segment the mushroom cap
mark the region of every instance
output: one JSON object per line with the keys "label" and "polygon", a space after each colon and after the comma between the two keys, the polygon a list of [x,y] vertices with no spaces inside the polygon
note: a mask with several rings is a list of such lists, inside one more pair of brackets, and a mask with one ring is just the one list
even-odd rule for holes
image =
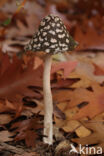
{"label": "mushroom cap", "polygon": [[30,50],[35,52],[44,51],[44,52],[54,54],[64,52],[70,51],[74,50],[78,43],[74,41],[74,40],[67,30],[61,19],[56,15],[51,14],[47,16],[41,21],[38,31],[38,32],[35,33],[33,37],[30,41],[25,47],[25,51]]}

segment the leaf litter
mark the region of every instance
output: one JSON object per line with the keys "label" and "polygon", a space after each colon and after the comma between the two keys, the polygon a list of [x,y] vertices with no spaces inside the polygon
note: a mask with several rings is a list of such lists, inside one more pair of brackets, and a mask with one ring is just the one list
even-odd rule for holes
{"label": "leaf litter", "polygon": [[[0,48],[0,146],[1,154],[6,154],[4,148],[8,149],[9,155],[17,156],[22,155],[58,155],[69,155],[70,148],[70,144],[74,142],[77,149],[78,144],[93,146],[96,148],[101,145],[104,153],[103,131],[104,113],[104,64],[104,53],[103,55],[104,47],[103,43],[104,41],[104,33],[103,26],[104,21],[103,17],[104,11],[103,6],[104,2],[100,0],[84,1],[83,0],[67,2],[69,1],[35,1],[37,2],[29,1],[18,1],[19,7],[11,0],[4,1],[0,1],[0,11],[1,15],[0,18],[2,22],[0,26],[0,41],[1,39]],[[79,42],[79,47],[73,53],[66,55],[66,59],[62,62],[59,56],[57,62],[53,56],[53,63],[51,73],[51,83],[54,102],[54,128],[58,130],[54,130],[54,141],[53,146],[49,147],[42,143],[43,115],[44,115],[43,104],[42,79],[43,65],[44,65],[42,57],[34,56],[30,57],[29,55],[20,57],[20,54],[23,50],[24,45],[28,42],[35,30],[36,31],[41,19],[47,14],[54,13],[59,15],[63,20],[66,26],[75,39]],[[9,6],[16,6],[10,8]]]}

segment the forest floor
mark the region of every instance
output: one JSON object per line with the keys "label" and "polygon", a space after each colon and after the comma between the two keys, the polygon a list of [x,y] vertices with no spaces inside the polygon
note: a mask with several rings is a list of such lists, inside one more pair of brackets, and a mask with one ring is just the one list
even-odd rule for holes
{"label": "forest floor", "polygon": [[[103,155],[104,151],[104,2],[101,0],[83,1],[85,0],[69,0],[71,1],[63,0],[35,0],[37,1],[30,0],[19,0],[15,1],[11,0],[1,0],[0,3],[0,156],[69,156],[75,156],[79,155],[83,156],[96,155]],[[79,42],[79,46],[74,51],[67,53],[53,56],[53,60],[51,74],[51,83],[54,106],[54,114],[53,118],[54,128],[54,141],[52,147],[43,143],[43,126],[44,114],[43,95],[42,80],[43,66],[44,62],[42,58],[36,55],[35,56],[27,55],[21,55],[24,49],[24,47],[29,41],[37,29],[42,18],[48,14],[55,14],[61,17],[68,30],[75,40]],[[76,153],[71,153],[72,147],[73,145],[76,149]],[[84,147],[81,153],[80,146]],[[93,148],[93,150],[89,149]]]}

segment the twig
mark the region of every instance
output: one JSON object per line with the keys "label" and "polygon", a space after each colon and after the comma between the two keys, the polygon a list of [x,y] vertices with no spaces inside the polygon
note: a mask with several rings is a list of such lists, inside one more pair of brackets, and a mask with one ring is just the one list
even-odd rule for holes
{"label": "twig", "polygon": [[18,154],[23,154],[25,151],[21,148],[10,145],[6,143],[0,142],[0,150],[4,150],[12,152]]}

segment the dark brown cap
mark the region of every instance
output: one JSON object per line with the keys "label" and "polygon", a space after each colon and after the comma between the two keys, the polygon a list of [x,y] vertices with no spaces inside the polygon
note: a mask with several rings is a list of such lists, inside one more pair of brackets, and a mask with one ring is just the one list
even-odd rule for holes
{"label": "dark brown cap", "polygon": [[25,48],[26,51],[29,50],[36,52],[40,51],[44,51],[44,52],[53,54],[65,52],[74,50],[78,43],[74,41],[74,40],[69,33],[66,28],[61,19],[56,15],[51,14],[47,16],[41,21],[41,22],[38,30],[30,41],[29,44],[26,45]]}

